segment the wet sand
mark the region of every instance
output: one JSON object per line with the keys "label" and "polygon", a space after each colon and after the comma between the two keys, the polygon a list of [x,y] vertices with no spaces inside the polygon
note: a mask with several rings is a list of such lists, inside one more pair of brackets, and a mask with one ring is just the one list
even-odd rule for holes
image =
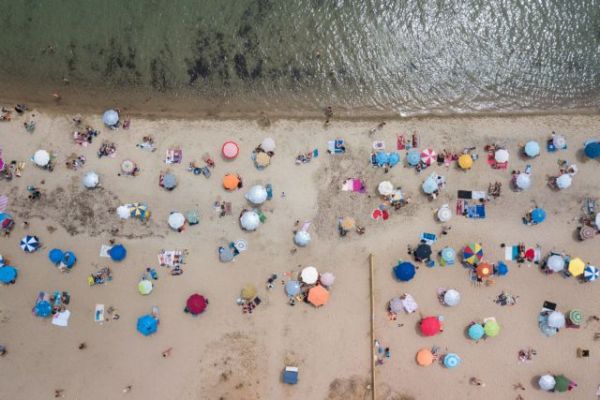
{"label": "wet sand", "polygon": [[[542,274],[537,266],[509,264],[510,273],[488,287],[473,287],[463,266],[420,268],[413,282],[394,282],[390,270],[398,260],[407,259],[407,245],[417,245],[420,232],[440,233],[441,225],[433,218],[433,210],[445,203],[455,204],[457,189],[485,190],[492,181],[503,182],[503,195],[488,206],[488,219],[472,220],[456,215],[450,223],[452,230],[434,245],[434,252],[449,244],[457,249],[475,240],[482,241],[487,261],[494,262],[503,258],[501,243],[540,243],[544,252],[561,250],[596,265],[600,262],[599,237],[582,243],[574,238],[583,198],[600,194],[597,161],[582,161],[577,153],[585,139],[592,137],[600,117],[583,115],[395,120],[369,137],[374,121],[335,121],[327,128],[318,120],[274,120],[267,128],[253,120],[211,120],[133,119],[130,130],[110,131],[101,126],[99,115],[85,115],[85,121],[102,132],[87,149],[73,144],[70,116],[52,111],[40,114],[34,135],[24,131],[22,117],[0,124],[0,138],[5,160],[28,161],[22,177],[0,182],[1,191],[11,199],[8,211],[15,216],[17,226],[9,237],[0,238],[0,252],[21,272],[15,286],[0,287],[0,327],[8,353],[0,362],[6,398],[48,398],[61,388],[65,399],[148,398],[179,399],[361,399],[371,396],[367,388],[370,368],[369,253],[376,254],[376,337],[391,350],[391,358],[377,368],[379,398],[400,399],[403,394],[416,399],[514,399],[520,393],[526,400],[551,397],[536,388],[534,377],[547,372],[564,374],[579,384],[570,398],[592,398],[599,383],[593,335],[600,330],[600,322],[585,323],[581,329],[566,329],[548,339],[537,328],[537,315],[544,300],[555,301],[562,312],[579,307],[586,317],[598,313],[598,286]],[[469,173],[435,166],[420,174],[398,165],[387,174],[368,165],[372,140],[382,139],[393,149],[398,134],[418,131],[422,147],[457,150],[476,145],[480,158]],[[270,292],[263,284],[271,274],[295,273],[308,264],[337,275],[329,304],[319,310],[303,303],[290,308],[280,282]],[[221,177],[227,172],[241,173],[246,189],[256,183],[272,183],[275,197],[262,207],[268,219],[257,232],[247,233],[239,229],[237,215],[246,204],[244,190],[228,194],[220,187]],[[405,292],[413,294],[423,315],[444,315],[446,331],[432,339],[419,336],[416,327],[420,314],[402,315],[389,322],[385,310],[387,300]],[[59,328],[30,314],[36,295],[38,291],[67,290],[71,295],[69,327]],[[370,212],[380,203],[374,190],[382,179],[400,185],[411,202],[384,222],[370,220]],[[518,158],[518,145],[532,138],[544,142],[553,129],[567,135],[570,149],[528,161]],[[460,355],[464,363],[450,371],[440,366],[419,368],[413,360],[417,349],[436,345]],[[495,316],[503,329],[498,337],[476,344],[465,338],[464,329],[471,320]],[[558,173],[558,158],[576,161],[580,170],[571,188],[557,193],[546,187],[546,176]],[[189,250],[183,276],[171,276],[156,264],[159,250],[176,248]],[[269,135],[278,145],[272,166],[257,172],[250,159],[251,150]],[[146,200],[153,215],[147,225],[135,220],[120,221],[114,212],[117,205]],[[487,165],[482,147],[493,142],[507,145],[512,157],[507,171],[493,170]],[[168,212],[199,208],[202,222],[178,234],[167,227]],[[157,334],[145,338],[135,331],[136,318],[154,305],[161,307],[161,323]],[[46,254],[53,247],[75,250],[79,261],[70,273],[62,274],[48,262]],[[432,203],[419,190],[423,180],[432,170],[448,177],[447,189]],[[523,169],[528,162],[533,166],[534,185],[528,192],[516,193],[509,189],[510,169]],[[245,283],[256,284],[263,303],[249,316],[234,302]],[[249,249],[229,265],[218,262],[217,247],[240,237],[248,241]],[[210,180],[186,171],[187,163],[209,151],[218,162]],[[118,265],[98,256],[100,246],[113,238],[127,246],[128,258]],[[312,220],[313,243],[292,253],[294,221]],[[197,291],[211,299],[207,312],[195,318],[182,312],[187,297]],[[40,147],[57,155],[57,168],[53,173],[35,168],[28,158]],[[354,216],[367,233],[338,238],[335,220],[345,215]],[[135,290],[142,272],[154,265],[160,274],[153,293],[144,297]],[[453,287],[462,292],[462,304],[451,309],[438,304],[436,293],[438,287]],[[520,218],[535,202],[548,211],[549,219],[539,226],[524,226]],[[92,320],[95,303],[115,306],[121,318],[99,325]],[[111,266],[114,281],[90,288],[85,278],[98,266]],[[39,235],[45,249],[33,254],[24,254],[17,245],[21,237],[29,233]],[[221,145],[227,138],[239,141],[242,150],[237,160],[228,162],[217,156]],[[341,182],[349,176],[367,179],[367,194],[340,192]],[[300,367],[300,384],[288,387],[280,382],[281,369],[288,363]],[[158,187],[158,173],[169,168],[180,182],[172,193]],[[344,138],[349,152],[338,157],[325,154],[327,139]],[[165,166],[165,149],[179,145],[184,149],[183,165]],[[138,177],[117,176],[122,159],[136,160],[142,171]],[[102,188],[85,191],[80,179],[90,169],[99,172]],[[520,297],[517,306],[501,307],[491,301],[504,289]],[[64,161],[71,153],[87,156],[87,164],[77,172],[65,169]],[[117,143],[117,157],[97,159],[96,152],[104,139]],[[211,206],[217,198],[233,202],[233,215],[219,218]],[[295,155],[319,148],[320,156],[307,165],[294,165]],[[154,135],[159,149],[152,154],[136,148],[143,136]],[[530,364],[518,364],[517,351],[532,346],[539,353]],[[28,184],[43,188],[42,200],[33,203],[26,197]],[[591,359],[576,358],[577,347],[591,349]],[[473,375],[486,382],[485,388],[468,384]],[[520,381],[527,389],[521,393],[512,387]],[[170,358],[162,358],[161,351],[173,347]]]}

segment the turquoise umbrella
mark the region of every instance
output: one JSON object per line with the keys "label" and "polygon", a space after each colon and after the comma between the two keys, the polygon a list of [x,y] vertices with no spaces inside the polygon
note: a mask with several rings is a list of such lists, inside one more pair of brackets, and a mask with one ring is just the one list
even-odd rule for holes
{"label": "turquoise umbrella", "polygon": [[416,166],[420,161],[421,155],[420,157],[420,152],[417,150],[410,150],[407,154],[406,159],[409,166]]}
{"label": "turquoise umbrella", "polygon": [[461,362],[460,358],[457,354],[453,353],[449,353],[444,357],[443,362],[444,366],[445,366],[450,369],[457,367]]}
{"label": "turquoise umbrella", "polygon": [[468,329],[468,334],[471,339],[476,341],[481,339],[484,335],[484,327],[480,324],[476,323],[471,325]]}

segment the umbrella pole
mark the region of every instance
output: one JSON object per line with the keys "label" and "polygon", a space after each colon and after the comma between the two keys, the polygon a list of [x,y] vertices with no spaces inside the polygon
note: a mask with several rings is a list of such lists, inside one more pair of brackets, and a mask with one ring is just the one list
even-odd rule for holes
{"label": "umbrella pole", "polygon": [[374,269],[375,265],[374,258],[375,258],[373,254],[369,254],[370,274],[370,302],[371,324],[371,344],[370,342],[371,350],[371,386],[372,400],[376,400],[375,370],[375,356],[376,358],[374,342],[375,344],[375,315],[374,292]]}

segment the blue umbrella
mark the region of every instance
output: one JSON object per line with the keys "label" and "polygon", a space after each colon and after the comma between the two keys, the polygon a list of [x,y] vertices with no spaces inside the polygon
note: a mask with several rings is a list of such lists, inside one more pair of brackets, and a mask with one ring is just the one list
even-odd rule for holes
{"label": "blue umbrella", "polygon": [[399,262],[398,265],[393,268],[393,271],[396,278],[401,281],[410,281],[415,276],[416,272],[415,266],[409,262]]}
{"label": "blue umbrella", "polygon": [[116,126],[119,121],[119,115],[117,111],[113,109],[109,109],[104,112],[103,117],[102,119],[104,124],[110,127]]}
{"label": "blue umbrella", "polygon": [[74,253],[69,251],[67,252],[65,252],[63,257],[61,261],[67,268],[71,269],[74,265],[76,261],[76,257]]}
{"label": "blue umbrella", "polygon": [[2,266],[4,267],[0,267],[0,282],[7,284],[12,283],[16,280],[17,276],[17,269],[11,266]]}
{"label": "blue umbrella", "polygon": [[3,256],[0,254],[0,267],[3,266],[4,266],[5,261]]}
{"label": "blue umbrella", "polygon": [[171,189],[175,188],[176,184],[177,184],[175,175],[170,174],[166,174],[163,179],[163,185],[165,189]]}
{"label": "blue umbrella", "polygon": [[538,224],[544,221],[546,217],[546,213],[544,209],[540,208],[536,208],[532,210],[531,215],[532,222],[535,224]]}
{"label": "blue umbrella", "polygon": [[110,248],[108,252],[110,257],[113,261],[122,261],[126,256],[127,252],[124,246],[120,244],[117,244]]}
{"label": "blue umbrella", "polygon": [[285,290],[288,296],[296,296],[300,291],[300,281],[291,280],[287,282],[285,286]]}
{"label": "blue umbrella", "polygon": [[27,235],[21,240],[20,245],[24,252],[33,252],[39,249],[40,246],[38,238],[35,236]]}
{"label": "blue umbrella", "polygon": [[600,157],[600,142],[587,142],[585,146],[584,151],[585,155],[590,158],[596,158]]}
{"label": "blue umbrella", "polygon": [[447,263],[451,263],[455,261],[456,253],[454,249],[450,247],[446,247],[441,250],[441,256],[443,260]]}
{"label": "blue umbrella", "polygon": [[481,339],[484,335],[484,328],[481,324],[475,323],[477,324],[472,324],[468,329],[468,334],[471,339],[476,341]]}
{"label": "blue umbrella", "polygon": [[436,179],[431,177],[430,177],[426,179],[422,185],[422,188],[425,194],[431,194],[433,193],[438,189],[438,185]]}
{"label": "blue umbrella", "polygon": [[508,267],[505,263],[501,262],[499,262],[495,267],[495,273],[499,276],[503,276],[507,275],[509,271]]}
{"label": "blue umbrella", "polygon": [[420,161],[420,152],[417,150],[411,150],[407,153],[406,158],[407,162],[409,166],[416,166]]}
{"label": "blue umbrella", "polygon": [[592,281],[597,280],[599,276],[599,270],[596,266],[587,265],[584,270],[584,279],[589,282]]}
{"label": "blue umbrella", "polygon": [[50,315],[52,311],[52,307],[49,301],[45,300],[43,300],[36,303],[34,310],[36,316],[44,318],[50,316]]}
{"label": "blue umbrella", "polygon": [[375,163],[380,167],[388,163],[389,162],[389,158],[387,153],[380,151],[375,154]]}
{"label": "blue umbrella", "polygon": [[528,142],[527,142],[524,148],[524,153],[529,157],[535,157],[539,155],[540,153],[540,146],[538,142],[534,141],[530,141]]}
{"label": "blue umbrella", "polygon": [[142,316],[138,318],[137,325],[137,329],[143,336],[148,336],[156,332],[158,327],[158,321],[151,315],[147,314]]}
{"label": "blue umbrella", "polygon": [[56,264],[60,263],[63,259],[64,255],[63,251],[57,248],[53,248],[48,254],[48,256],[51,262],[56,265]]}
{"label": "blue umbrella", "polygon": [[391,167],[392,167],[398,164],[400,160],[400,157],[398,153],[396,152],[392,152],[388,154],[388,162]]}
{"label": "blue umbrella", "polygon": [[454,368],[458,366],[461,362],[460,358],[457,354],[453,353],[448,353],[444,358],[443,363],[445,367],[450,368]]}

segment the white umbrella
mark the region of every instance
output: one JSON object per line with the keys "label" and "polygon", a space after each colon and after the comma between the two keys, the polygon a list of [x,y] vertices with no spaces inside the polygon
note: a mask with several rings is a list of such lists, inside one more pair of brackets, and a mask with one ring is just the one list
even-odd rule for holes
{"label": "white umbrella", "polygon": [[47,166],[50,160],[50,154],[45,150],[40,149],[35,152],[33,157],[34,163],[38,166],[43,167]]}
{"label": "white umbrella", "polygon": [[595,224],[598,229],[600,229],[600,213],[597,213],[595,219]]}
{"label": "white umbrella", "polygon": [[500,149],[496,151],[494,157],[496,162],[501,163],[503,163],[508,162],[509,158],[509,154],[507,150],[503,149]]}
{"label": "white umbrella", "polygon": [[310,242],[311,238],[311,236],[308,232],[303,230],[298,230],[300,231],[297,231],[294,237],[294,241],[297,246],[303,247],[307,246]]}
{"label": "white umbrella", "polygon": [[566,323],[565,316],[563,313],[557,311],[553,311],[549,314],[547,324],[550,327],[559,329],[564,327]]}
{"label": "white umbrella", "polygon": [[240,223],[242,227],[244,230],[253,231],[257,229],[259,227],[260,223],[260,219],[258,214],[254,211],[245,211],[242,215],[240,219]]}
{"label": "white umbrella", "polygon": [[275,142],[273,138],[268,137],[264,139],[263,140],[260,147],[266,152],[272,152],[275,150],[276,146]]}
{"label": "white umbrella", "polygon": [[542,376],[541,376],[538,382],[540,389],[544,390],[545,391],[550,391],[554,389],[556,384],[555,378],[551,375],[547,374]]}
{"label": "white umbrella", "polygon": [[330,287],[334,284],[335,278],[334,274],[330,272],[324,272],[319,279],[320,283],[325,286]]}
{"label": "white umbrella", "polygon": [[247,200],[254,204],[259,205],[263,203],[267,200],[268,194],[265,187],[260,185],[252,186],[245,196]]}
{"label": "white umbrella", "polygon": [[131,214],[129,207],[126,206],[126,205],[122,205],[118,207],[116,211],[118,216],[122,219],[126,219],[130,218]]}
{"label": "white umbrella", "polygon": [[559,272],[563,270],[565,266],[565,260],[561,256],[554,254],[556,255],[551,255],[548,259],[546,263],[548,268],[552,271],[555,272]]}
{"label": "white umbrella", "polygon": [[314,284],[316,283],[318,279],[318,274],[319,276],[317,269],[313,266],[308,266],[303,269],[301,273],[301,279],[304,283],[309,284]]}
{"label": "white umbrella", "polygon": [[403,308],[403,304],[402,300],[398,297],[393,297],[389,302],[389,308],[391,312],[395,313],[399,313]]}
{"label": "white umbrella", "polygon": [[565,148],[566,144],[566,138],[562,135],[555,135],[552,140],[553,144],[557,149],[561,149]]}
{"label": "white umbrella", "polygon": [[519,188],[524,190],[529,188],[531,185],[531,178],[529,174],[523,173],[521,173],[517,176],[516,181],[516,186]]}
{"label": "white umbrella", "polygon": [[174,212],[169,215],[168,219],[168,223],[171,228],[175,230],[178,230],[185,225],[185,218],[183,214],[178,212]]}
{"label": "white umbrella", "polygon": [[110,127],[114,126],[118,123],[119,119],[119,115],[117,111],[113,109],[109,109],[104,112],[103,117],[102,119],[104,124]]}
{"label": "white umbrella", "polygon": [[559,189],[565,189],[571,186],[572,182],[572,177],[568,174],[561,174],[556,180],[556,184]]}
{"label": "white umbrella", "polygon": [[459,304],[461,299],[461,295],[460,294],[457,290],[453,289],[448,289],[444,294],[444,303],[448,306],[455,306]]}
{"label": "white umbrella", "polygon": [[438,218],[440,222],[447,222],[451,219],[452,215],[452,211],[451,210],[447,204],[445,204],[437,210],[437,218]]}
{"label": "white umbrella", "polygon": [[85,174],[83,178],[82,182],[85,187],[89,189],[97,187],[99,183],[99,177],[94,171],[90,171]]}
{"label": "white umbrella", "polygon": [[389,181],[381,181],[378,186],[378,190],[379,194],[383,196],[387,196],[393,194],[394,192],[394,188],[393,184]]}

